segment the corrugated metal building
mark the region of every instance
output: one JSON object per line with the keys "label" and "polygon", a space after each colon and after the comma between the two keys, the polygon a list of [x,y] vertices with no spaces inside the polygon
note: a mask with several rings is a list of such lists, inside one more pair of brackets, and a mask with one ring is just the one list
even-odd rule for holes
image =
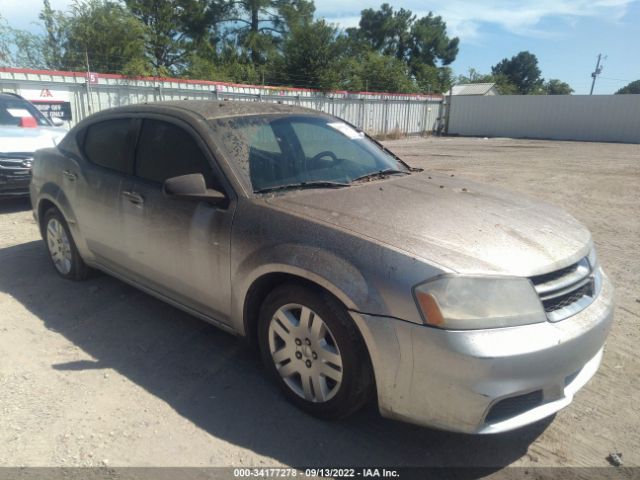
{"label": "corrugated metal building", "polygon": [[499,95],[495,83],[477,83],[473,84],[461,84],[453,86],[450,92],[447,93],[447,95],[460,96],[488,96]]}

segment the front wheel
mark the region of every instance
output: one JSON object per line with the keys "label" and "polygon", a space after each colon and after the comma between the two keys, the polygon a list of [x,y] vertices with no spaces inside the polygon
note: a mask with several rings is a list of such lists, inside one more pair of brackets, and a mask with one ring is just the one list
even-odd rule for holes
{"label": "front wheel", "polygon": [[331,419],[342,418],[354,412],[371,398],[373,387],[373,375],[367,351],[356,327],[344,307],[329,295],[289,283],[274,289],[266,298],[261,309],[258,335],[263,362],[290,401],[305,411],[319,417]]}
{"label": "front wheel", "polygon": [[69,230],[67,223],[59,210],[55,208],[51,208],[45,213],[43,222],[44,226],[44,238],[46,243],[50,258],[58,274],[64,278],[74,280],[82,280],[86,278],[88,270],[77,249]]}

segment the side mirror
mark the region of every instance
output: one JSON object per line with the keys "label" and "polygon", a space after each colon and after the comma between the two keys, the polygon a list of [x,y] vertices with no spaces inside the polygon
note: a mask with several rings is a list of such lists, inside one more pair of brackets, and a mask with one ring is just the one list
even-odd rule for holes
{"label": "side mirror", "polygon": [[214,205],[223,205],[227,200],[225,194],[217,190],[211,189],[207,189],[204,177],[201,173],[194,173],[170,178],[166,180],[163,185],[163,193],[170,197],[190,199],[206,201]]}
{"label": "side mirror", "polygon": [[61,119],[57,117],[54,117],[50,119],[53,126],[60,127],[64,125],[64,121]]}

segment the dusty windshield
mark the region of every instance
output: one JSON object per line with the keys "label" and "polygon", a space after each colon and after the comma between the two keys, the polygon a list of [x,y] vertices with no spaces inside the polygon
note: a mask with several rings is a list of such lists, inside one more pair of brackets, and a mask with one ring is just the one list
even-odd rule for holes
{"label": "dusty windshield", "polygon": [[289,116],[260,116],[240,117],[212,120],[211,125],[218,144],[233,165],[250,185],[255,193],[284,187],[333,185],[337,186],[348,185],[355,180],[382,172],[397,173],[408,173],[407,168],[361,133],[345,123],[333,118],[307,115]]}

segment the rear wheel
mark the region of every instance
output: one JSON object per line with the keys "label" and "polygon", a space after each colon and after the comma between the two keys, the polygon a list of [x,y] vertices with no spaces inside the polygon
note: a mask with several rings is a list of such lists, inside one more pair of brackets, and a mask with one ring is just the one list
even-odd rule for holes
{"label": "rear wheel", "polygon": [[54,208],[50,208],[45,214],[43,219],[44,231],[44,237],[51,261],[58,274],[64,278],[74,280],[84,280],[89,270],[80,256],[69,230],[67,223],[58,209]]}
{"label": "rear wheel", "polygon": [[305,411],[319,417],[331,419],[342,418],[354,412],[370,399],[373,388],[373,378],[369,358],[360,335],[344,307],[330,295],[293,284],[276,287],[266,298],[261,309],[258,335],[263,361],[290,401]]}

